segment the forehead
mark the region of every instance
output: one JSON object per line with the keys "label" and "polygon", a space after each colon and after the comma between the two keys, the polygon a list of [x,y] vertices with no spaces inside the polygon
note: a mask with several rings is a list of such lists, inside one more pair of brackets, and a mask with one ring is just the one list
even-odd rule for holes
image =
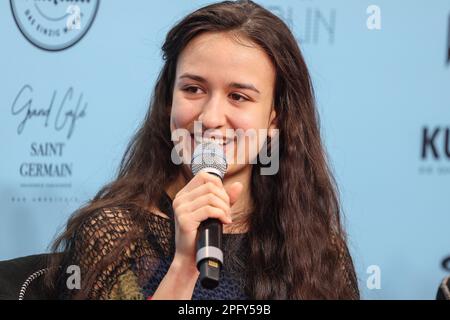
{"label": "forehead", "polygon": [[247,39],[242,37],[237,38],[230,33],[218,32],[209,32],[200,35],[191,40],[181,53],[177,63],[177,77],[186,72],[193,73],[203,76],[208,79],[213,79],[219,77],[232,81],[252,81],[256,84],[263,85],[273,85],[275,77],[275,70],[272,63],[266,53],[258,46]]}

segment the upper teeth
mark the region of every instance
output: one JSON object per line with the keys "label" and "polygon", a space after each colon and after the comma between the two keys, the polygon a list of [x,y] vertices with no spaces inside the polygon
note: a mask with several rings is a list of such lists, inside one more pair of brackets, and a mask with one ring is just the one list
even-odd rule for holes
{"label": "upper teeth", "polygon": [[211,142],[219,144],[224,144],[224,142],[223,138],[204,138],[202,139],[203,143]]}
{"label": "upper teeth", "polygon": [[225,141],[224,138],[216,138],[204,137],[200,137],[200,140],[196,138],[197,143],[201,143],[200,142],[204,143],[213,142],[211,143],[224,144],[228,142],[229,141]]}

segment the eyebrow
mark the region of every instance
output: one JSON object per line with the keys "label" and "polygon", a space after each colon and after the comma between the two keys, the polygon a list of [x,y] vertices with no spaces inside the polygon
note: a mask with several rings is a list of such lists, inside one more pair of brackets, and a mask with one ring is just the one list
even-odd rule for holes
{"label": "eyebrow", "polygon": [[[259,94],[260,94],[260,92],[253,84],[233,82],[229,84],[229,88],[246,89],[251,90]],[[188,78],[199,82],[207,83],[206,82],[208,81],[206,79],[200,76],[193,74],[187,73],[185,73],[178,78],[180,79]]]}

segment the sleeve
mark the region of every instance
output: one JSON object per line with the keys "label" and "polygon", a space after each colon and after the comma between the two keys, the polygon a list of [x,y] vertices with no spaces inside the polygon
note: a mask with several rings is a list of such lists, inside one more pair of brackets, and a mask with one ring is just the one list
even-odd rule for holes
{"label": "sleeve", "polygon": [[115,299],[120,298],[121,287],[133,288],[133,297],[140,297],[136,290],[137,286],[135,282],[136,277],[133,273],[132,268],[132,263],[135,257],[135,252],[136,244],[131,233],[135,231],[136,227],[128,215],[126,209],[116,208],[105,208],[96,212],[83,222],[75,235],[73,255],[71,261],[75,264],[79,266],[81,273],[81,287],[79,292],[71,294],[72,298],[81,297],[87,299]]}

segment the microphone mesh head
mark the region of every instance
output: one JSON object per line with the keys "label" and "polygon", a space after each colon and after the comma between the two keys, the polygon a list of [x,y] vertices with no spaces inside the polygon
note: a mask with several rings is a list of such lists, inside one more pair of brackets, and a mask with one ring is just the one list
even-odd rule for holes
{"label": "microphone mesh head", "polygon": [[201,171],[205,171],[219,175],[222,180],[227,170],[227,164],[226,157],[224,153],[223,147],[217,143],[213,142],[207,142],[205,143],[200,143],[195,149],[192,156],[191,167],[192,172],[194,176]]}

